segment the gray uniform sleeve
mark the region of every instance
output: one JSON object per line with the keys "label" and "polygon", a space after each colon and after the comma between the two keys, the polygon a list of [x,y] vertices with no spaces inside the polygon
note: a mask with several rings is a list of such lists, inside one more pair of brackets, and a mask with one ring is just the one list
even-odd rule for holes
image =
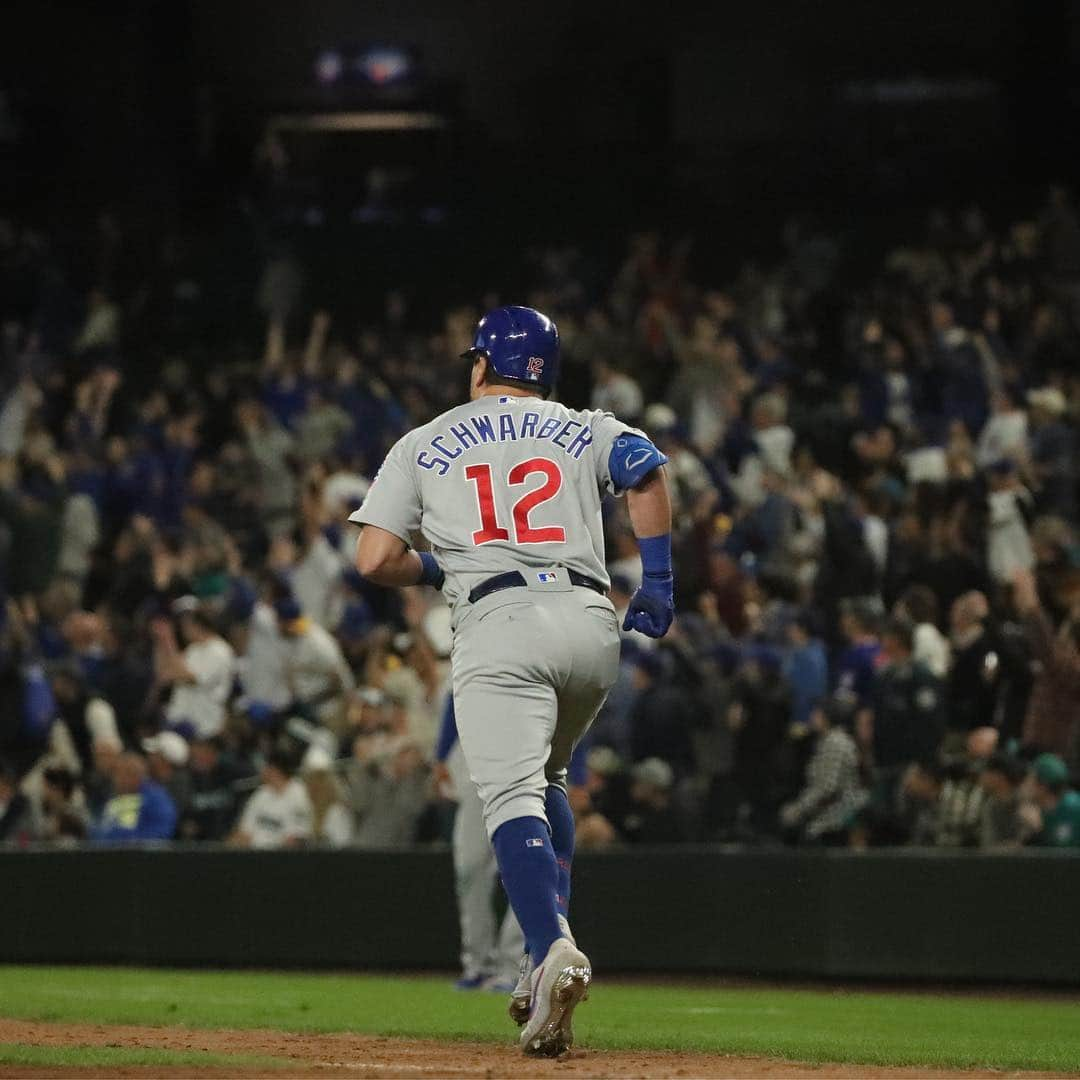
{"label": "gray uniform sleeve", "polygon": [[406,440],[402,439],[392,447],[377,474],[360,508],[349,516],[349,521],[363,525],[370,524],[391,532],[410,545],[412,534],[420,529],[422,508],[416,473],[412,467]]}
{"label": "gray uniform sleeve", "polygon": [[592,414],[590,425],[593,435],[593,450],[598,484],[603,492],[618,496],[624,493],[611,476],[610,467],[611,452],[618,438],[630,435],[648,439],[644,432],[620,420],[609,412],[597,411]]}

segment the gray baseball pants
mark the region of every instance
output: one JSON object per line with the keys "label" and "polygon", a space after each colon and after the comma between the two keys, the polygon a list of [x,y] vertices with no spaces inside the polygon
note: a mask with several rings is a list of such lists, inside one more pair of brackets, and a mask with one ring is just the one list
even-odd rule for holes
{"label": "gray baseball pants", "polygon": [[484,830],[482,805],[474,784],[470,780],[460,744],[452,750],[447,762],[458,800],[452,836],[452,851],[461,938],[461,968],[465,977],[487,972],[512,982],[517,979],[518,965],[524,950],[524,937],[512,908],[508,906],[500,926],[495,926],[494,889],[498,870],[494,852]]}
{"label": "gray baseball pants", "polygon": [[527,586],[501,590],[466,606],[455,627],[452,663],[454,700],[460,742],[483,805],[484,823],[490,838],[504,822],[522,817],[546,818],[544,803],[547,784],[566,785],[566,768],[574,747],[595,717],[617,675],[620,645],[617,620],[610,601],[588,588],[571,586],[562,568],[555,568],[555,581],[540,582],[542,574],[532,569],[526,573]]}

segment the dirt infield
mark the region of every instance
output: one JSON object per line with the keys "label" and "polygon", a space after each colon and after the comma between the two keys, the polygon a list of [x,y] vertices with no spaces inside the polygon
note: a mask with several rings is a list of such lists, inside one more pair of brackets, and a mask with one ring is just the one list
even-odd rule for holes
{"label": "dirt infield", "polygon": [[[147,1027],[77,1023],[49,1023],[0,1019],[0,1043],[18,1043],[39,1046],[144,1048],[283,1058],[295,1064],[272,1073],[276,1078],[346,1075],[380,1078],[452,1077],[485,1078],[592,1078],[727,1077],[751,1078],[840,1077],[954,1077],[1053,1076],[1057,1074],[889,1068],[854,1065],[812,1065],[759,1058],[744,1058],[677,1052],[606,1052],[580,1049],[553,1061],[525,1059],[515,1047],[471,1042],[451,1043],[346,1034],[302,1034],[263,1030],[201,1030],[176,1027]],[[200,1068],[189,1066],[117,1066],[88,1068],[0,1066],[0,1077],[144,1077],[253,1078],[267,1071],[240,1065]]]}

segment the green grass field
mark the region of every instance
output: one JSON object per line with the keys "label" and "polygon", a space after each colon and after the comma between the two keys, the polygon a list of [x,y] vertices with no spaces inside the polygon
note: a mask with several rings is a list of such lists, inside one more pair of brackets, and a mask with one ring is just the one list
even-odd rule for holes
{"label": "green grass field", "polygon": [[39,1066],[75,1068],[96,1068],[142,1066],[186,1066],[198,1069],[213,1067],[248,1067],[270,1071],[287,1067],[290,1063],[284,1059],[269,1057],[227,1055],[195,1051],[190,1052],[141,1048],[111,1047],[38,1047],[14,1043],[0,1043],[0,1065]]}
{"label": "green grass field", "polygon": [[[1070,1001],[833,990],[657,986],[601,981],[575,1022],[579,1045],[600,1049],[664,1049],[775,1057],[812,1062],[835,1061],[870,1064],[1080,1071],[1080,1011]],[[186,1026],[196,1028],[268,1028],[286,1031],[351,1032],[439,1039],[469,1039],[507,1042],[512,1036],[499,999],[485,993],[456,993],[445,978],[426,977],[0,966],[0,1016],[19,1019]],[[110,1048],[83,1051],[78,1063],[214,1064],[213,1055],[193,1055],[189,1062],[162,1051],[130,1051],[158,1057],[100,1059]],[[62,1062],[41,1056],[46,1051],[0,1045],[0,1063],[73,1063],[70,1050]]]}

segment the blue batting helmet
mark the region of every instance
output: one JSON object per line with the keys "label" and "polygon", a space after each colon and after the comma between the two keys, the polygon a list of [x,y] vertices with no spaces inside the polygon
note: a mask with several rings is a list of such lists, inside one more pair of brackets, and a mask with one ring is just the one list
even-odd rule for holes
{"label": "blue batting helmet", "polygon": [[523,306],[503,306],[487,313],[478,324],[472,347],[461,355],[471,359],[480,354],[486,357],[491,368],[499,375],[550,389],[555,385],[559,374],[560,356],[559,336],[555,323],[541,312]]}

